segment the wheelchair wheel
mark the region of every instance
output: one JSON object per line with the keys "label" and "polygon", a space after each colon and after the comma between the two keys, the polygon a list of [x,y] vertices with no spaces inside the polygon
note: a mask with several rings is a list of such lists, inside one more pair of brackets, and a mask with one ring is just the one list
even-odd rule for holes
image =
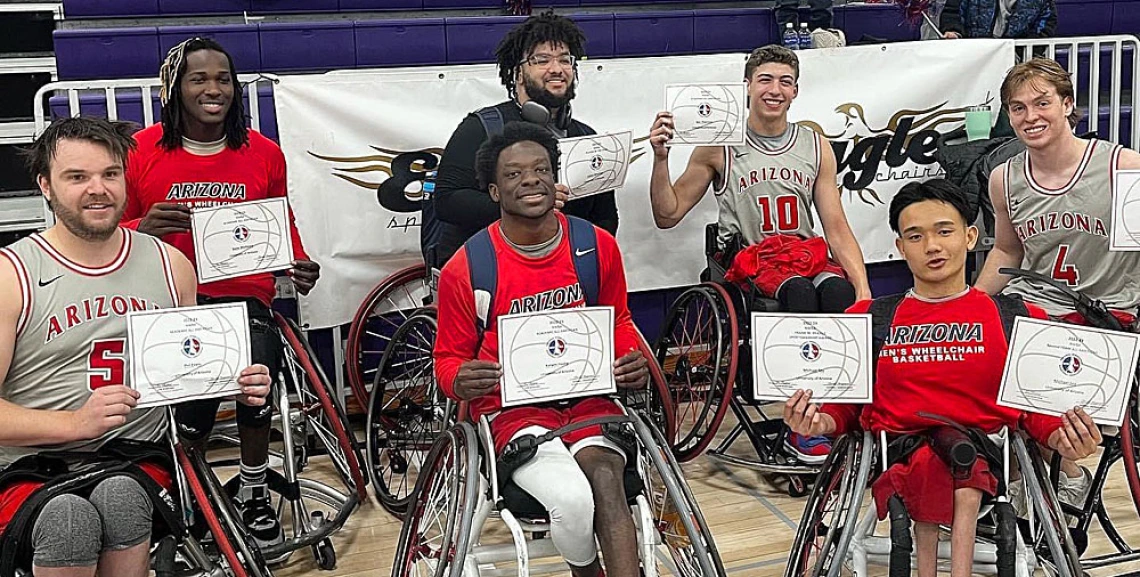
{"label": "wheelchair wheel", "polygon": [[650,374],[650,380],[647,388],[640,390],[622,390],[622,404],[642,413],[662,432],[666,439],[674,439],[675,431],[675,416],[673,404],[666,379],[653,351],[639,331],[638,334],[640,350],[647,360]]}
{"label": "wheelchair wheel", "polygon": [[713,439],[728,408],[737,368],[738,328],[734,306],[726,291],[716,283],[706,283],[683,292],[674,303],[668,315],[662,335],[655,347],[655,357],[663,369],[675,415],[675,431],[669,442],[679,460],[685,462],[699,455]]}
{"label": "wheelchair wheel", "polygon": [[367,500],[366,483],[361,465],[360,449],[355,436],[349,432],[350,428],[344,408],[319,363],[313,350],[295,323],[275,313],[275,317],[283,343],[283,370],[300,402],[300,413],[304,418],[307,432],[312,432],[328,455],[345,485],[363,501]]}
{"label": "wheelchair wheel", "polygon": [[[1026,541],[1037,554],[1039,563],[1051,570],[1045,573],[1061,577],[1081,577],[1085,575],[1071,538],[1066,518],[1052,484],[1044,461],[1035,445],[1027,445],[1020,435],[1013,435],[1011,439],[1015,455],[1025,483],[1025,493],[1027,501],[1032,507],[1036,517],[1035,534],[1026,537]],[[1033,471],[1025,475],[1024,471]]]}
{"label": "wheelchair wheel", "polygon": [[393,565],[392,577],[460,577],[467,552],[479,485],[479,443],[475,429],[465,421],[440,434],[426,458],[406,513]]}
{"label": "wheelchair wheel", "polygon": [[790,552],[784,577],[837,577],[842,566],[854,534],[872,466],[874,444],[869,433],[864,432],[861,436],[844,435],[836,441],[816,480],[809,497]]}
{"label": "wheelchair wheel", "polygon": [[369,401],[365,453],[374,493],[384,508],[399,517],[404,514],[418,475],[422,471],[424,459],[436,438],[454,421],[454,406],[440,391],[435,380],[432,352],[437,328],[434,309],[424,309],[411,317],[396,332],[383,357]]}
{"label": "wheelchair wheel", "polygon": [[1121,444],[1125,473],[1135,509],[1140,515],[1140,470],[1137,469],[1140,462],[1140,398],[1135,382],[1131,393],[1125,420],[1120,430]]}
{"label": "wheelchair wheel", "polygon": [[[636,413],[633,417],[633,426],[642,446],[640,468],[645,484],[644,498],[649,509],[652,527],[642,527],[643,530],[656,530],[658,546],[665,546],[669,553],[668,558],[672,566],[659,567],[658,575],[674,574],[678,577],[724,577],[726,573],[716,548],[713,536],[685,480],[677,461],[660,431],[650,426]],[[647,556],[660,562],[662,556],[645,551],[643,563],[648,562]]]}
{"label": "wheelchair wheel", "polygon": [[176,445],[175,454],[189,489],[209,530],[214,538],[214,542],[234,577],[272,577],[271,573],[257,545],[246,529],[234,504],[206,461],[199,452]]}
{"label": "wheelchair wheel", "polygon": [[363,406],[369,398],[367,386],[373,383],[384,352],[395,332],[415,310],[423,306],[430,293],[428,274],[425,265],[419,264],[399,270],[383,280],[368,294],[354,316],[348,332],[345,347],[346,373],[356,401]]}

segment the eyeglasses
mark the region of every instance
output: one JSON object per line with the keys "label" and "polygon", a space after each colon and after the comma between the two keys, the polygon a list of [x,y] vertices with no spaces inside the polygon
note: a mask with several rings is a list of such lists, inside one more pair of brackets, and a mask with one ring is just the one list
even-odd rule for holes
{"label": "eyeglasses", "polygon": [[567,54],[563,54],[558,56],[554,56],[547,54],[535,54],[523,60],[520,64],[527,63],[536,67],[547,67],[553,62],[557,62],[561,67],[568,68],[573,67],[576,61],[575,55]]}

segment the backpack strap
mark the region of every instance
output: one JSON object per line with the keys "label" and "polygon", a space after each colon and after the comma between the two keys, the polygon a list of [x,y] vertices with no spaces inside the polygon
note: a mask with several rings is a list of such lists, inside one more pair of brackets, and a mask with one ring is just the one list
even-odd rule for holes
{"label": "backpack strap", "polygon": [[868,311],[871,315],[872,326],[871,333],[873,354],[872,359],[873,378],[876,373],[880,351],[889,337],[894,316],[899,305],[905,297],[905,293],[898,294],[875,299],[871,304]]}
{"label": "backpack strap", "polygon": [[493,301],[497,288],[497,260],[494,247],[490,235],[489,228],[484,228],[470,238],[464,245],[472,288],[476,314],[476,328],[478,336],[475,351],[477,357],[485,334],[489,327],[491,315],[494,309]]}
{"label": "backpack strap", "polygon": [[502,133],[505,125],[504,119],[502,114],[498,107],[493,106],[480,109],[476,113],[483,127],[488,138]]}
{"label": "backpack strap", "polygon": [[1007,343],[1011,337],[1016,317],[1021,316],[1026,317],[1030,316],[1028,308],[1024,301],[1020,295],[999,294],[991,296],[998,310]]}
{"label": "backpack strap", "polygon": [[599,259],[597,248],[597,231],[593,224],[583,219],[567,215],[572,259],[577,277],[584,294],[587,306],[595,306],[598,302],[600,287]]}

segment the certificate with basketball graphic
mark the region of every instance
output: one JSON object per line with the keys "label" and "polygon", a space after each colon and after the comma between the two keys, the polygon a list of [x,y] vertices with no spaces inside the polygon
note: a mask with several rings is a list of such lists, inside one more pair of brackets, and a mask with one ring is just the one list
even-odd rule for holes
{"label": "certificate with basketball graphic", "polygon": [[1109,426],[1120,426],[1123,422],[1140,349],[1140,335],[1030,318],[1018,317],[1015,321],[997,404],[1041,414],[1059,415],[1080,406],[1096,423]]}
{"label": "certificate with basketball graphic", "polygon": [[569,187],[571,200],[618,189],[624,186],[630,160],[632,144],[632,130],[618,133],[593,135],[559,140],[561,182]]}
{"label": "certificate with basketball graphic", "polygon": [[586,307],[509,315],[498,318],[499,354],[503,372],[500,387],[502,406],[506,407],[533,404],[586,396],[616,393],[616,383],[613,372],[614,354],[613,342],[614,312],[612,307]]}
{"label": "certificate with basketball graphic", "polygon": [[140,393],[138,407],[162,406],[193,400],[235,395],[241,392],[237,381],[241,371],[252,364],[247,307],[245,303],[226,304],[132,312],[128,314],[128,352],[130,371],[129,385]]}
{"label": "certificate with basketball graphic", "polygon": [[705,145],[743,145],[745,141],[745,125],[747,114],[746,85],[742,82],[736,83],[686,84],[665,85],[665,109],[673,115],[674,133],[672,143],[700,146]]}
{"label": "certificate with basketball graphic", "polygon": [[756,399],[780,401],[788,399],[799,390],[811,390],[813,402],[868,404],[872,401],[871,374],[871,320],[868,314],[825,315],[821,314],[797,316],[784,313],[751,313],[754,395]]}
{"label": "certificate with basketball graphic", "polygon": [[1117,170],[1114,175],[1112,186],[1113,203],[1111,217],[1110,251],[1140,251],[1140,170]]}
{"label": "certificate with basketball graphic", "polygon": [[221,205],[216,207],[196,208],[192,211],[191,222],[199,283],[205,283],[257,273],[288,269],[293,261],[291,230],[288,224],[288,206],[285,198],[272,198],[263,200]]}

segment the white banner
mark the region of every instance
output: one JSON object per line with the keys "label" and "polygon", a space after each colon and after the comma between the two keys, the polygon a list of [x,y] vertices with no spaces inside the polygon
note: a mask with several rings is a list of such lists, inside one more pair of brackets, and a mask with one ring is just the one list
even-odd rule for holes
{"label": "white banner", "polygon": [[[290,200],[306,250],[322,267],[322,280],[300,304],[306,322],[317,329],[348,322],[371,287],[392,272],[420,260],[418,199],[424,163],[441,153],[453,130],[468,112],[504,100],[505,94],[493,65],[335,72],[323,75],[283,76],[274,91],[281,143],[288,163]],[[900,185],[942,173],[933,158],[935,131],[946,132],[962,125],[965,107],[989,102],[996,107],[1001,78],[1014,61],[1013,42],[998,39],[850,47],[801,52],[800,94],[790,110],[792,119],[812,126],[831,139],[837,152],[846,211],[868,262],[894,259],[894,236],[887,226],[887,205]],[[624,256],[631,292],[692,284],[705,265],[702,228],[715,220],[716,206],[709,194],[680,225],[667,231],[655,228],[647,198],[651,160],[645,140],[655,115],[662,106],[665,84],[735,82],[742,79],[745,54],[729,54],[583,61],[579,66],[580,83],[574,115],[600,132],[634,131],[634,152],[625,187],[616,195],[621,223],[618,238]],[[670,163],[674,179],[682,172],[692,148],[679,146],[672,152]]]}

